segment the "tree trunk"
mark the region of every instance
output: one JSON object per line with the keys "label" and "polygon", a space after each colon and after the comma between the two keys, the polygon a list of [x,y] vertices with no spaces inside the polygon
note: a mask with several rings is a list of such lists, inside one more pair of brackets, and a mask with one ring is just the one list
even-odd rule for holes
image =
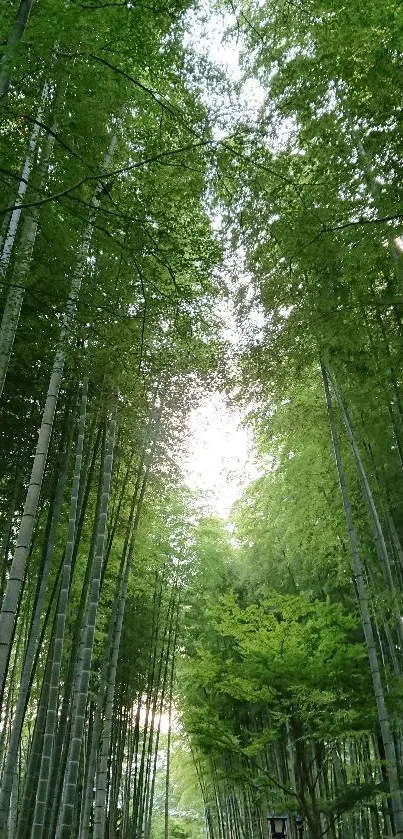
{"label": "tree trunk", "polygon": [[[44,109],[50,98],[50,91],[48,82],[46,82],[43,88],[37,115],[28,145],[28,151],[22,171],[17,193],[16,204],[16,208],[12,211],[0,258],[0,272],[4,276],[9,264],[17,233],[20,218],[22,210],[21,204],[27,189],[32,168],[34,163],[43,114]],[[1,328],[3,331],[3,322]]]}
{"label": "tree trunk", "polygon": [[7,42],[5,53],[2,60],[0,74],[0,99],[6,95],[9,89],[13,72],[18,45],[22,38],[26,27],[31,9],[33,4],[33,0],[20,0],[17,16]]}

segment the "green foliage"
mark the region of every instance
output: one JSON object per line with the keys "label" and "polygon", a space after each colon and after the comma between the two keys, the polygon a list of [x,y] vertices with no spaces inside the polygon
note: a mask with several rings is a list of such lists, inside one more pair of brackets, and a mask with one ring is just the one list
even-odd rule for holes
{"label": "green foliage", "polygon": [[[356,603],[356,590],[320,372],[323,359],[335,375],[373,498],[372,508],[333,388],[334,425],[341,438],[341,450],[386,702],[395,741],[401,743],[402,684],[403,491],[401,259],[401,87],[402,18],[397,0],[350,4],[323,0],[229,3],[237,38],[243,37],[244,74],[261,84],[265,95],[254,125],[241,111],[230,120],[217,98],[223,90],[233,106],[236,91],[220,70],[183,47],[183,26],[190,3],[178,0],[162,7],[133,3],[36,3],[14,45],[11,39],[17,8],[0,9],[2,68],[10,71],[11,82],[1,97],[2,246],[6,244],[12,209],[23,205],[9,260],[3,248],[0,299],[4,307],[20,292],[22,306],[3,393],[0,488],[0,589],[6,589],[25,497],[50,374],[57,348],[66,359],[45,473],[33,482],[41,489],[27,571],[24,577],[2,706],[0,750],[5,756],[0,807],[0,829],[19,839],[30,831],[47,705],[47,680],[53,653],[76,441],[78,396],[84,374],[91,382],[58,696],[43,835],[85,835],[89,829],[147,839],[199,839],[207,827],[211,839],[266,836],[266,808],[301,811],[312,839],[358,835],[378,839],[388,829],[388,767]],[[179,469],[189,409],[222,378],[233,399],[248,407],[261,473],[234,507],[231,528],[213,516],[201,518]],[[91,599],[95,647],[88,652],[89,689],[83,700],[84,740],[79,744],[77,789],[62,795],[83,633]],[[222,341],[219,313],[230,286],[242,334],[239,352]],[[105,457],[109,419],[117,405],[117,435],[109,500],[105,498]],[[110,768],[100,827],[91,816],[102,763]],[[100,581],[92,579],[95,544],[102,516],[107,520]],[[82,284],[68,332],[63,327],[72,281],[79,276]],[[57,813],[66,801],[74,804],[74,826],[56,826]],[[178,704],[186,732],[179,746],[171,725]],[[36,232],[28,259],[25,225],[30,218]],[[114,137],[117,145],[109,164],[104,156]],[[37,618],[42,579],[47,584]],[[5,307],[5,329],[13,321]]]}

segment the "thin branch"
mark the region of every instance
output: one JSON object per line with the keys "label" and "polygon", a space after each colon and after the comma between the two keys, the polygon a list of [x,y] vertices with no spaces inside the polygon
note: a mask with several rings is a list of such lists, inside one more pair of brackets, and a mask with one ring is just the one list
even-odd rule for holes
{"label": "thin branch", "polygon": [[[99,174],[89,175],[82,178],[74,184],[54,194],[35,201],[29,202],[22,204],[15,204],[0,209],[0,214],[5,214],[14,210],[27,208],[42,205],[69,195],[80,187],[89,182],[100,181],[105,178],[105,172],[99,172]],[[107,172],[108,178],[117,176],[145,166],[151,163],[157,162],[167,157],[184,152],[189,150],[214,144],[214,140],[202,140],[197,143],[159,153],[146,158],[138,162]],[[4,171],[7,175],[7,171],[0,169],[0,171]]]}
{"label": "thin branch", "polygon": [[332,231],[342,230],[351,227],[358,227],[366,225],[380,224],[395,220],[399,220],[403,218],[403,210],[393,214],[372,219],[366,218],[361,216],[358,220],[354,221],[346,222],[342,224],[329,227],[323,226],[321,232],[321,233],[334,232]]}
{"label": "thin branch", "polygon": [[52,137],[67,151],[85,165],[92,169],[96,168],[94,166],[86,161],[60,137],[60,135],[44,123],[36,118],[30,116],[26,114],[14,114],[15,117],[26,121],[33,125],[37,125],[45,132]]}
{"label": "thin branch", "polygon": [[105,59],[90,52],[88,56],[125,78],[148,95],[161,107],[163,107],[171,113],[174,117],[179,118],[183,121],[188,131],[194,136],[199,138],[199,134],[194,129],[189,127],[185,121],[182,113],[180,109],[170,104],[171,103],[158,93],[140,82],[132,76],[109,62]]}

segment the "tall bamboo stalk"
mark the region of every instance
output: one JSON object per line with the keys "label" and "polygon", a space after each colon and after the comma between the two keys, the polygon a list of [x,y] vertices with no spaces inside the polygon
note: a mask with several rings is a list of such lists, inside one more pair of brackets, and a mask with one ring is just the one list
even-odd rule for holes
{"label": "tall bamboo stalk", "polygon": [[[42,91],[36,118],[33,127],[28,145],[28,150],[22,170],[17,192],[16,201],[16,206],[11,214],[0,257],[0,273],[4,276],[9,264],[12,252],[15,242],[22,209],[22,201],[27,190],[32,169],[35,160],[38,142],[44,110],[51,97],[51,91],[49,83],[45,82]],[[0,78],[0,88],[1,86],[1,76]]]}
{"label": "tall bamboo stalk", "polygon": [[86,707],[89,684],[95,629],[96,616],[98,607],[104,548],[106,523],[110,493],[116,425],[116,406],[111,418],[108,441],[108,446],[105,458],[104,475],[102,495],[98,523],[93,574],[87,613],[87,620],[84,632],[84,646],[81,670],[79,676],[75,713],[72,721],[61,810],[56,832],[56,839],[69,839],[72,827],[80,762],[82,740],[86,716]]}
{"label": "tall bamboo stalk", "polygon": [[2,60],[0,74],[0,99],[6,95],[10,87],[18,46],[24,34],[34,0],[20,0],[20,2],[16,18],[7,41],[6,49]]}
{"label": "tall bamboo stalk", "polygon": [[388,769],[388,778],[392,808],[395,825],[395,836],[403,835],[403,806],[399,782],[395,746],[388,713],[386,706],[375,641],[370,617],[363,573],[362,565],[347,486],[337,431],[333,416],[333,410],[326,365],[321,363],[322,375],[331,433],[346,522],[353,559],[354,575],[356,584],[357,596],[370,665],[372,679],[381,733]]}
{"label": "tall bamboo stalk", "polygon": [[[80,249],[80,258],[72,283],[63,320],[63,324],[51,374],[32,470],[15,550],[0,615],[0,698],[3,691],[7,665],[13,637],[15,620],[26,569],[26,564],[31,544],[37,510],[46,463],[55,414],[64,367],[66,347],[75,314],[77,301],[86,267],[86,262],[92,235],[92,225],[90,220],[86,227]],[[112,136],[104,162],[104,169],[108,170],[117,142],[117,133]],[[92,202],[93,211],[99,206],[102,187],[96,189]]]}
{"label": "tall bamboo stalk", "polygon": [[35,658],[41,638],[39,628],[45,602],[46,590],[52,562],[67,476],[70,451],[73,433],[73,424],[71,423],[66,442],[56,488],[48,536],[45,546],[45,555],[30,630],[20,681],[17,704],[15,709],[8,747],[5,767],[2,778],[0,798],[0,826],[6,822],[8,806],[8,798],[10,793],[14,768],[17,761],[20,739],[28,698]]}
{"label": "tall bamboo stalk", "polygon": [[72,488],[66,547],[64,553],[63,572],[56,619],[55,639],[47,710],[39,778],[32,830],[32,839],[40,839],[43,834],[48,785],[50,780],[50,774],[56,729],[59,689],[60,672],[61,668],[71,573],[71,566],[75,539],[78,498],[80,483],[87,404],[88,392],[88,376],[83,383],[80,414],[78,428],[77,447]]}

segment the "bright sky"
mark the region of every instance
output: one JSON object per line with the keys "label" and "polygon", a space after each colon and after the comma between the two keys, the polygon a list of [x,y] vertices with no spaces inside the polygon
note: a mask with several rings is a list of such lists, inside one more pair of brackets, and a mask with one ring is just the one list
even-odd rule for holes
{"label": "bright sky", "polygon": [[189,487],[202,493],[205,504],[212,512],[226,519],[234,501],[241,496],[243,488],[257,475],[253,462],[252,441],[247,429],[241,427],[241,415],[227,408],[224,397],[220,393],[215,393],[204,400],[200,407],[192,411],[189,423],[191,433],[187,460],[184,465]]}
{"label": "bright sky", "polygon": [[224,64],[231,78],[240,78],[240,72],[237,46],[232,39],[230,43],[225,41],[226,30],[233,25],[234,17],[224,10],[212,9],[213,4],[208,1],[204,3],[204,8],[200,8],[203,4],[198,5],[198,9],[190,9],[186,15],[186,26],[185,45],[190,47],[201,55],[206,54],[214,63]]}
{"label": "bright sky", "polygon": [[[202,493],[204,503],[212,512],[226,519],[233,503],[240,497],[245,486],[258,475],[253,458],[253,446],[250,432],[242,426],[241,414],[227,407],[224,396],[218,393],[209,394],[198,408],[192,411],[189,422],[190,436],[187,458],[184,467],[189,487]],[[239,46],[234,39],[225,41],[225,32],[234,22],[233,17],[225,13],[214,12],[207,5],[203,21],[196,12],[189,13],[187,27],[189,35],[185,40],[199,54],[206,55],[214,62],[220,65],[234,82],[241,78],[239,63]],[[246,84],[240,99],[248,111],[258,108],[262,100],[262,92],[257,84]],[[221,311],[223,317],[225,338],[236,344],[238,340],[235,321],[230,310]],[[211,91],[205,91],[205,98],[210,101]],[[234,267],[227,266],[230,272]]]}
{"label": "bright sky", "polygon": [[[240,56],[242,45],[237,37],[226,34],[234,28],[235,19],[234,15],[222,10],[213,9],[213,0],[205,0],[201,13],[198,9],[189,11],[186,16],[186,24],[187,34],[184,39],[185,45],[188,46],[201,56],[206,56],[223,70],[232,82],[239,82],[242,78],[240,63]],[[262,103],[264,98],[264,91],[257,79],[246,79],[243,83],[235,113],[237,119],[239,115],[239,104],[245,114],[253,115]],[[216,95],[211,89],[207,88],[204,95],[210,106]],[[229,103],[222,102],[224,109]]]}

